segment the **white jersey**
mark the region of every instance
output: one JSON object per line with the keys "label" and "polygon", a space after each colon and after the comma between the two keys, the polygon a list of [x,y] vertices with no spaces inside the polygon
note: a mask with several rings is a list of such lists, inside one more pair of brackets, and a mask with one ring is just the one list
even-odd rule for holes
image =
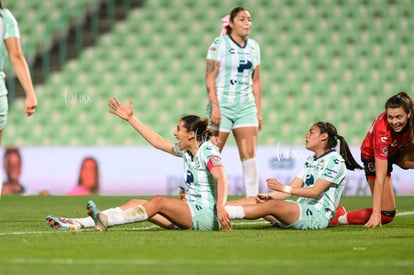
{"label": "white jersey", "polygon": [[220,62],[220,66],[216,81],[217,96],[219,101],[222,103],[232,103],[237,104],[255,100],[252,91],[252,74],[256,67],[256,66],[260,65],[260,49],[258,43],[252,39],[247,39],[243,48],[232,39],[230,35],[226,35],[221,37],[217,37],[211,45],[207,54],[207,59],[215,60]]}
{"label": "white jersey", "polygon": [[322,195],[317,199],[301,197],[300,196],[296,202],[310,205],[314,205],[316,209],[326,213],[325,215],[327,219],[332,218],[340,199],[345,186],[345,178],[347,170],[344,160],[340,154],[334,150],[332,150],[317,158],[313,156],[308,157],[303,168],[297,177],[303,181],[304,188],[312,187],[316,183],[317,179],[322,179],[331,182],[330,187],[322,193]]}
{"label": "white jersey", "polygon": [[179,151],[177,144],[174,148],[175,152],[184,159],[184,174],[185,184],[186,200],[190,203],[197,206],[198,205],[210,208],[211,209],[215,209],[217,198],[217,183],[209,171],[212,167],[222,166],[221,155],[217,147],[209,142],[204,142],[200,147],[197,153],[194,157],[187,150],[183,151]]}
{"label": "white jersey", "polygon": [[3,83],[0,86],[0,96],[7,94],[7,91],[4,83],[5,73],[3,72],[5,60],[7,56],[7,53],[4,41],[5,39],[13,37],[19,38],[20,34],[17,22],[11,12],[7,9],[0,9],[0,32],[1,36],[0,43],[0,79]]}

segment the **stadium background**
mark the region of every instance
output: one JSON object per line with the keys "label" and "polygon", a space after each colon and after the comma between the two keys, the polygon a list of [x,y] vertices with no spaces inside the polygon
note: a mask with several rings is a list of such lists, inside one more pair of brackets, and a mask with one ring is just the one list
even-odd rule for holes
{"label": "stadium background", "polygon": [[[78,150],[118,146],[146,146],[145,141],[137,136],[132,129],[107,113],[106,100],[115,95],[125,102],[132,97],[136,114],[164,137],[171,137],[178,117],[185,113],[204,114],[207,100],[204,81],[206,52],[210,44],[219,33],[221,25],[220,19],[236,6],[241,5],[251,11],[253,26],[250,36],[260,43],[262,55],[261,71],[262,75],[264,128],[259,137],[259,146],[302,146],[305,133],[311,123],[321,120],[333,122],[352,146],[358,146],[375,116],[382,111],[385,100],[391,95],[401,90],[411,93],[414,77],[411,70],[414,62],[412,45],[414,21],[410,1],[374,0],[322,0],[318,1],[294,0],[221,1],[217,0],[140,0],[17,0],[4,1],[3,5],[12,11],[19,23],[25,53],[31,69],[39,102],[35,116],[23,120],[22,110],[24,99],[9,64],[6,68],[11,106],[3,144],[29,148],[47,147]],[[235,145],[231,137],[228,145]]]}

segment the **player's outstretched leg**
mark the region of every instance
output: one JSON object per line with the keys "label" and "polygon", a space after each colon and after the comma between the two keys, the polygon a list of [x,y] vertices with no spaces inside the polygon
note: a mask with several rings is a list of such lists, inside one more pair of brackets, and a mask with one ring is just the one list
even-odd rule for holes
{"label": "player's outstretched leg", "polygon": [[52,216],[50,215],[46,217],[46,222],[52,229],[63,230],[80,230],[84,227],[81,223],[74,219]]}

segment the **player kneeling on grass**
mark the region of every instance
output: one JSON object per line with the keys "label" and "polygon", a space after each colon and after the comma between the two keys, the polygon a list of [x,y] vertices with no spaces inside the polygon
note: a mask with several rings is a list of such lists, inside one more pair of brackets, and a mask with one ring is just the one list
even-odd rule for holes
{"label": "player kneeling on grass", "polygon": [[342,206],[341,213],[337,214],[331,222],[332,227],[343,224],[363,225],[366,227],[375,227],[392,222],[396,214],[396,205],[391,175],[394,164],[404,169],[414,169],[414,103],[412,98],[405,92],[401,92],[392,96],[386,101],[384,111],[374,120],[361,145],[361,158],[364,165],[365,174],[372,196],[372,207],[348,212]]}
{"label": "player kneeling on grass", "polygon": [[207,128],[209,120],[193,115],[188,115],[181,118],[174,133],[178,143],[166,140],[144,124],[133,115],[131,100],[128,105],[122,105],[116,97],[107,103],[110,108],[109,112],[129,122],[132,127],[154,147],[178,157],[182,157],[184,161],[186,180],[185,178],[186,199],[182,200],[160,196],[156,196],[147,201],[133,200],[120,207],[113,208],[100,212],[93,201],[88,201],[87,208],[90,217],[78,219],[73,219],[51,216],[46,217],[46,221],[52,228],[64,230],[71,229],[80,229],[84,227],[95,226],[97,230],[105,230],[110,226],[149,220],[165,228],[177,228],[199,230],[218,230],[222,228],[226,230],[231,230],[231,220],[225,208],[227,197],[228,184],[218,148],[208,141],[210,134]]}
{"label": "player kneeling on grass", "polygon": [[[328,227],[329,222],[334,216],[345,186],[346,170],[363,169],[354,159],[344,138],[338,134],[334,125],[324,122],[314,123],[306,135],[306,149],[315,153],[308,157],[300,173],[291,181],[289,185],[285,185],[275,179],[268,179],[267,184],[274,192],[267,194],[259,194],[255,197],[250,197],[235,201],[229,201],[226,208],[232,219],[256,219],[262,217],[272,222],[274,226],[283,228],[304,229],[322,229]],[[295,201],[285,200],[292,195],[300,197]],[[339,153],[335,149],[340,140]]]}

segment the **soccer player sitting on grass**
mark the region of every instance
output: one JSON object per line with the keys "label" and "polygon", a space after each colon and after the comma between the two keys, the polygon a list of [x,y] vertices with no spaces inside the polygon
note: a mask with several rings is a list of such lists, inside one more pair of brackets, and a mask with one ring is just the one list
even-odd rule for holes
{"label": "soccer player sitting on grass", "polygon": [[[210,134],[208,130],[208,120],[194,115],[188,115],[181,118],[173,135],[178,139],[176,143],[166,140],[144,124],[133,115],[131,100],[128,105],[122,105],[115,96],[108,104],[110,108],[109,112],[127,121],[137,131],[154,147],[178,157],[182,157],[184,161],[185,174],[186,200],[183,200],[160,196],[156,196],[142,204],[136,205],[136,207],[119,207],[100,212],[93,201],[89,201],[87,205],[88,213],[93,219],[68,219],[50,216],[45,219],[52,228],[59,229],[80,229],[94,224],[98,230],[105,230],[109,226],[148,220],[153,221],[154,216],[160,218],[166,228],[176,228],[199,230],[218,230],[222,228],[226,230],[231,230],[231,220],[225,209],[227,195],[228,183],[222,163],[220,153],[217,147],[208,141]],[[93,224],[88,224],[91,220]]]}
{"label": "soccer player sitting on grass", "polygon": [[[345,185],[346,170],[362,169],[354,159],[344,138],[337,134],[337,130],[331,123],[319,122],[314,124],[306,135],[306,148],[315,153],[307,159],[301,172],[289,185],[285,185],[274,179],[268,179],[268,186],[275,191],[268,194],[259,194],[255,197],[250,197],[239,200],[229,201],[226,206],[227,211],[233,219],[255,219],[263,217],[280,227],[299,229],[321,229],[326,228],[333,217]],[[90,218],[71,219],[49,216],[46,221],[54,229],[77,229],[95,226],[99,230],[105,230],[109,226],[128,223],[127,219],[111,214],[121,210],[109,209],[102,212],[97,211],[94,203],[90,201],[88,205],[88,211],[95,220]],[[147,200],[131,200],[120,208],[125,212],[131,213],[139,211],[141,205],[146,206]],[[164,228],[175,228],[176,224],[169,222],[164,216],[157,214],[151,217],[150,221]],[[292,195],[300,197],[296,202],[284,200]],[[335,149],[340,139],[339,154]],[[76,228],[71,225],[76,224]]]}
{"label": "soccer player sitting on grass", "polygon": [[[262,217],[270,221],[273,225],[281,228],[304,229],[322,229],[328,227],[329,222],[334,216],[345,186],[347,169],[351,170],[363,168],[354,160],[346,141],[342,136],[338,135],[335,126],[326,122],[318,122],[313,124],[306,135],[306,149],[315,153],[307,158],[302,169],[288,186],[275,179],[267,179],[268,187],[275,191],[268,194],[259,194],[255,197],[250,197],[235,201],[231,201],[225,206],[232,219],[256,219]],[[285,200],[292,195],[299,197],[296,201]],[[335,149],[340,140],[339,153]]]}

